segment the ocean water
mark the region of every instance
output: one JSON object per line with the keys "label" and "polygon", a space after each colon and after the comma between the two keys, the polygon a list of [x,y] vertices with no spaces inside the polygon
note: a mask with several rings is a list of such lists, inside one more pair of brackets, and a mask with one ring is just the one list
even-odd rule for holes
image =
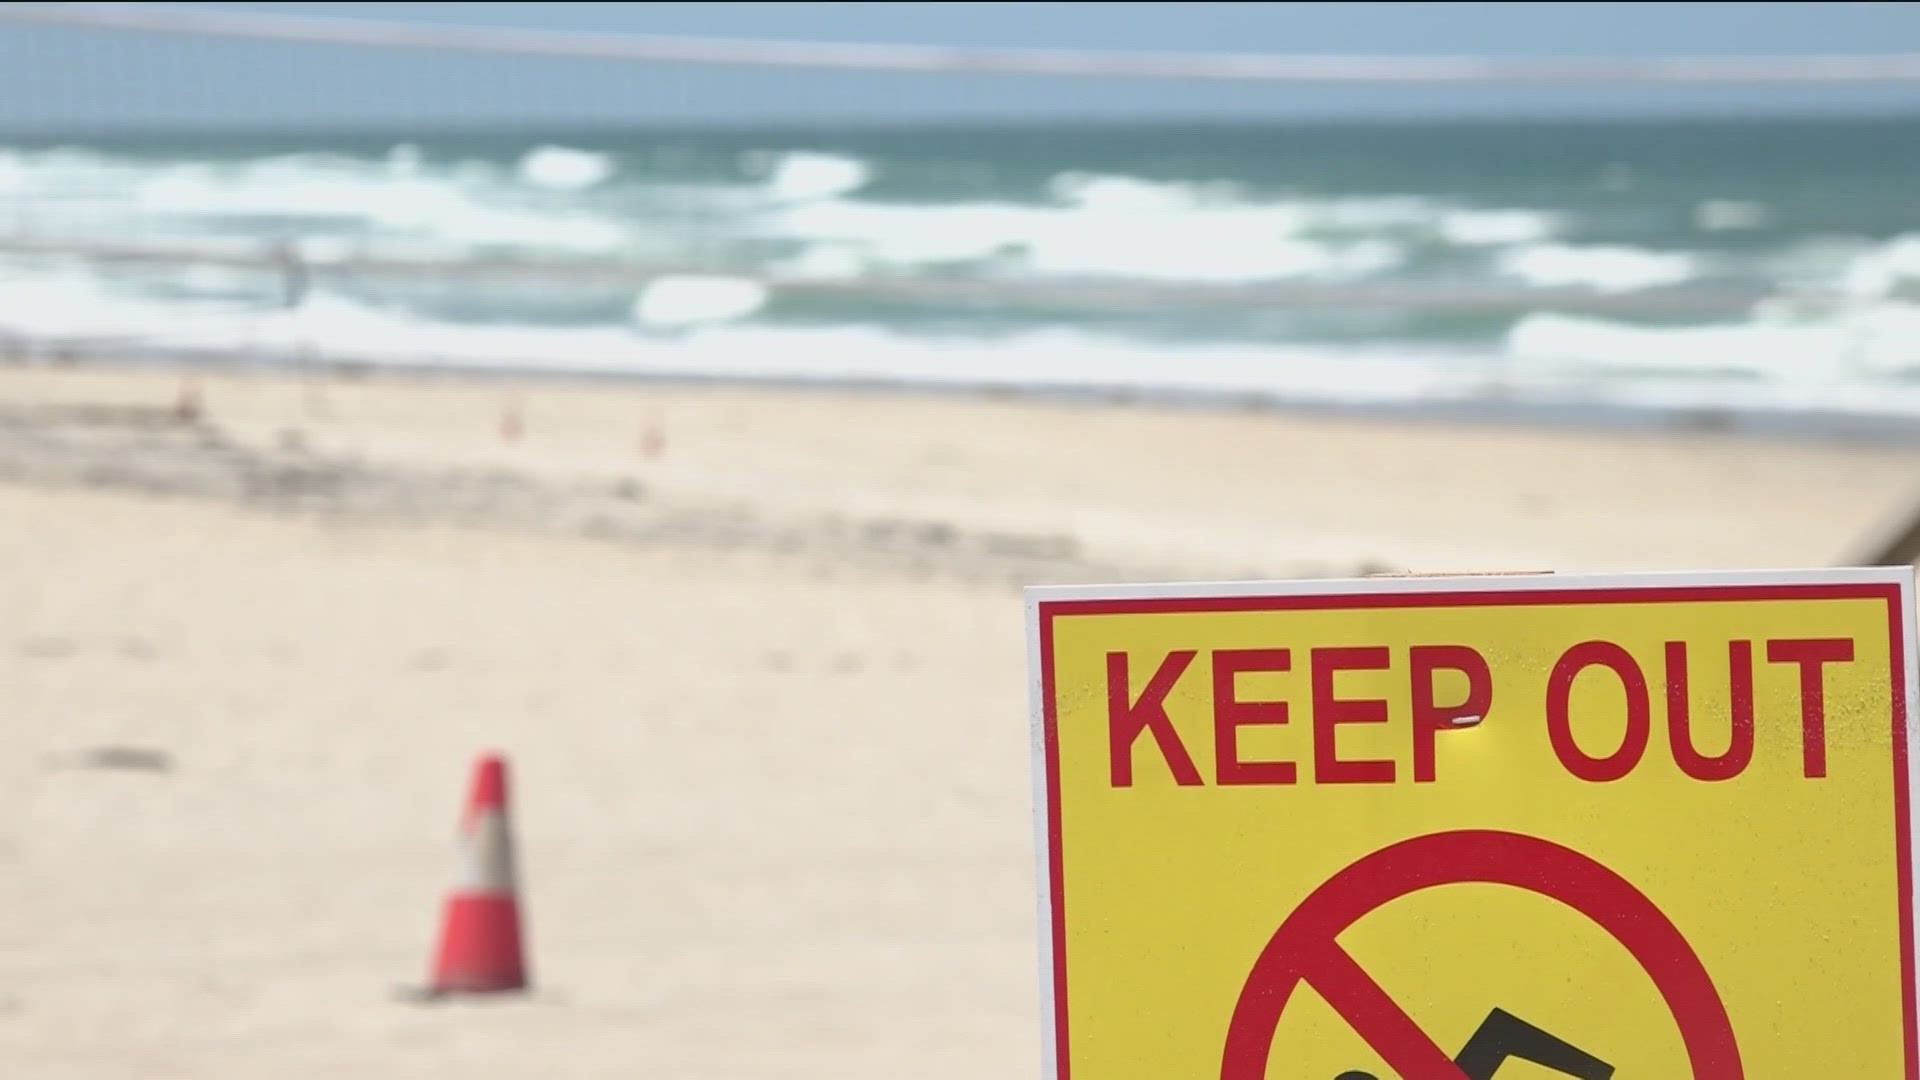
{"label": "ocean water", "polygon": [[[98,138],[0,142],[0,341],[21,350],[75,342],[138,351],[232,353],[271,363],[330,362],[668,376],[1050,388],[1314,405],[1616,410],[1907,422],[1920,413],[1920,118],[1721,121],[829,131]],[[205,261],[103,259],[101,247],[208,253]]]}

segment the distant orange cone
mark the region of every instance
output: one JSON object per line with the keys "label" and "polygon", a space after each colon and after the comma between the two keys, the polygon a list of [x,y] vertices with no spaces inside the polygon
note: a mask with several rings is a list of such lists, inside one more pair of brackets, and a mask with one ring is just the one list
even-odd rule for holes
{"label": "distant orange cone", "polygon": [[509,821],[506,764],[498,755],[487,755],[478,761],[461,827],[462,875],[447,901],[429,990],[435,994],[476,993],[523,990],[528,984]]}
{"label": "distant orange cone", "polygon": [[197,378],[188,377],[182,380],[174,409],[174,417],[178,422],[189,423],[197,421],[204,415],[204,406]]}
{"label": "distant orange cone", "polygon": [[500,426],[500,433],[503,442],[510,444],[519,442],[524,433],[524,411],[521,401],[517,395],[508,399],[503,408]]}
{"label": "distant orange cone", "polygon": [[666,448],[666,436],[658,425],[649,424],[643,427],[639,443],[639,451],[644,458],[651,459],[658,457]]}

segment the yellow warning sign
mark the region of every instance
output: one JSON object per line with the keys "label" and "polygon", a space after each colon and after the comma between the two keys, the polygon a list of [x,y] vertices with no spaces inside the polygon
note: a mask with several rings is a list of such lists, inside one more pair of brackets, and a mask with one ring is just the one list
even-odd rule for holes
{"label": "yellow warning sign", "polygon": [[1483,1080],[1494,1075],[1672,1078],[1917,1077],[1907,703],[1914,697],[1913,574],[1905,569],[1589,577],[1432,578],[1030,591],[1049,1075],[1064,1080],[1140,1079]]}

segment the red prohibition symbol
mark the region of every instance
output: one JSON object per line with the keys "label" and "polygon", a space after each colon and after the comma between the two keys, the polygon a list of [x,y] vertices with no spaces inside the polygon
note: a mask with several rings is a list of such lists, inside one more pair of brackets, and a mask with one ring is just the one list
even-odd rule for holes
{"label": "red prohibition symbol", "polygon": [[1238,999],[1229,1025],[1220,1072],[1221,1080],[1265,1080],[1277,1025],[1296,986],[1306,981],[1404,1080],[1464,1080],[1464,1073],[1336,941],[1337,936],[1375,908],[1422,889],[1457,883],[1501,884],[1530,891],[1573,908],[1621,942],[1652,979],[1679,1027],[1694,1080],[1744,1080],[1744,1071],[1726,1008],[1703,965],[1681,933],[1655,904],[1619,875],[1580,853],[1542,839],[1499,831],[1454,831],[1398,842],[1364,857],[1319,886],[1280,926],[1256,960]]}

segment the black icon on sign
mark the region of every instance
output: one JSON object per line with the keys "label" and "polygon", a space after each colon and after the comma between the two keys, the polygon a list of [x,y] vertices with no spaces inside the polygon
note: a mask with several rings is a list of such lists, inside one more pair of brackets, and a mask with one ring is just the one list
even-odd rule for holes
{"label": "black icon on sign", "polygon": [[[1468,1080],[1492,1080],[1500,1066],[1509,1059],[1517,1059],[1548,1068],[1578,1080],[1611,1080],[1614,1074],[1613,1066],[1499,1008],[1494,1008],[1453,1061]],[[1335,1080],[1379,1080],[1370,1073],[1354,1070],[1340,1074]]]}

